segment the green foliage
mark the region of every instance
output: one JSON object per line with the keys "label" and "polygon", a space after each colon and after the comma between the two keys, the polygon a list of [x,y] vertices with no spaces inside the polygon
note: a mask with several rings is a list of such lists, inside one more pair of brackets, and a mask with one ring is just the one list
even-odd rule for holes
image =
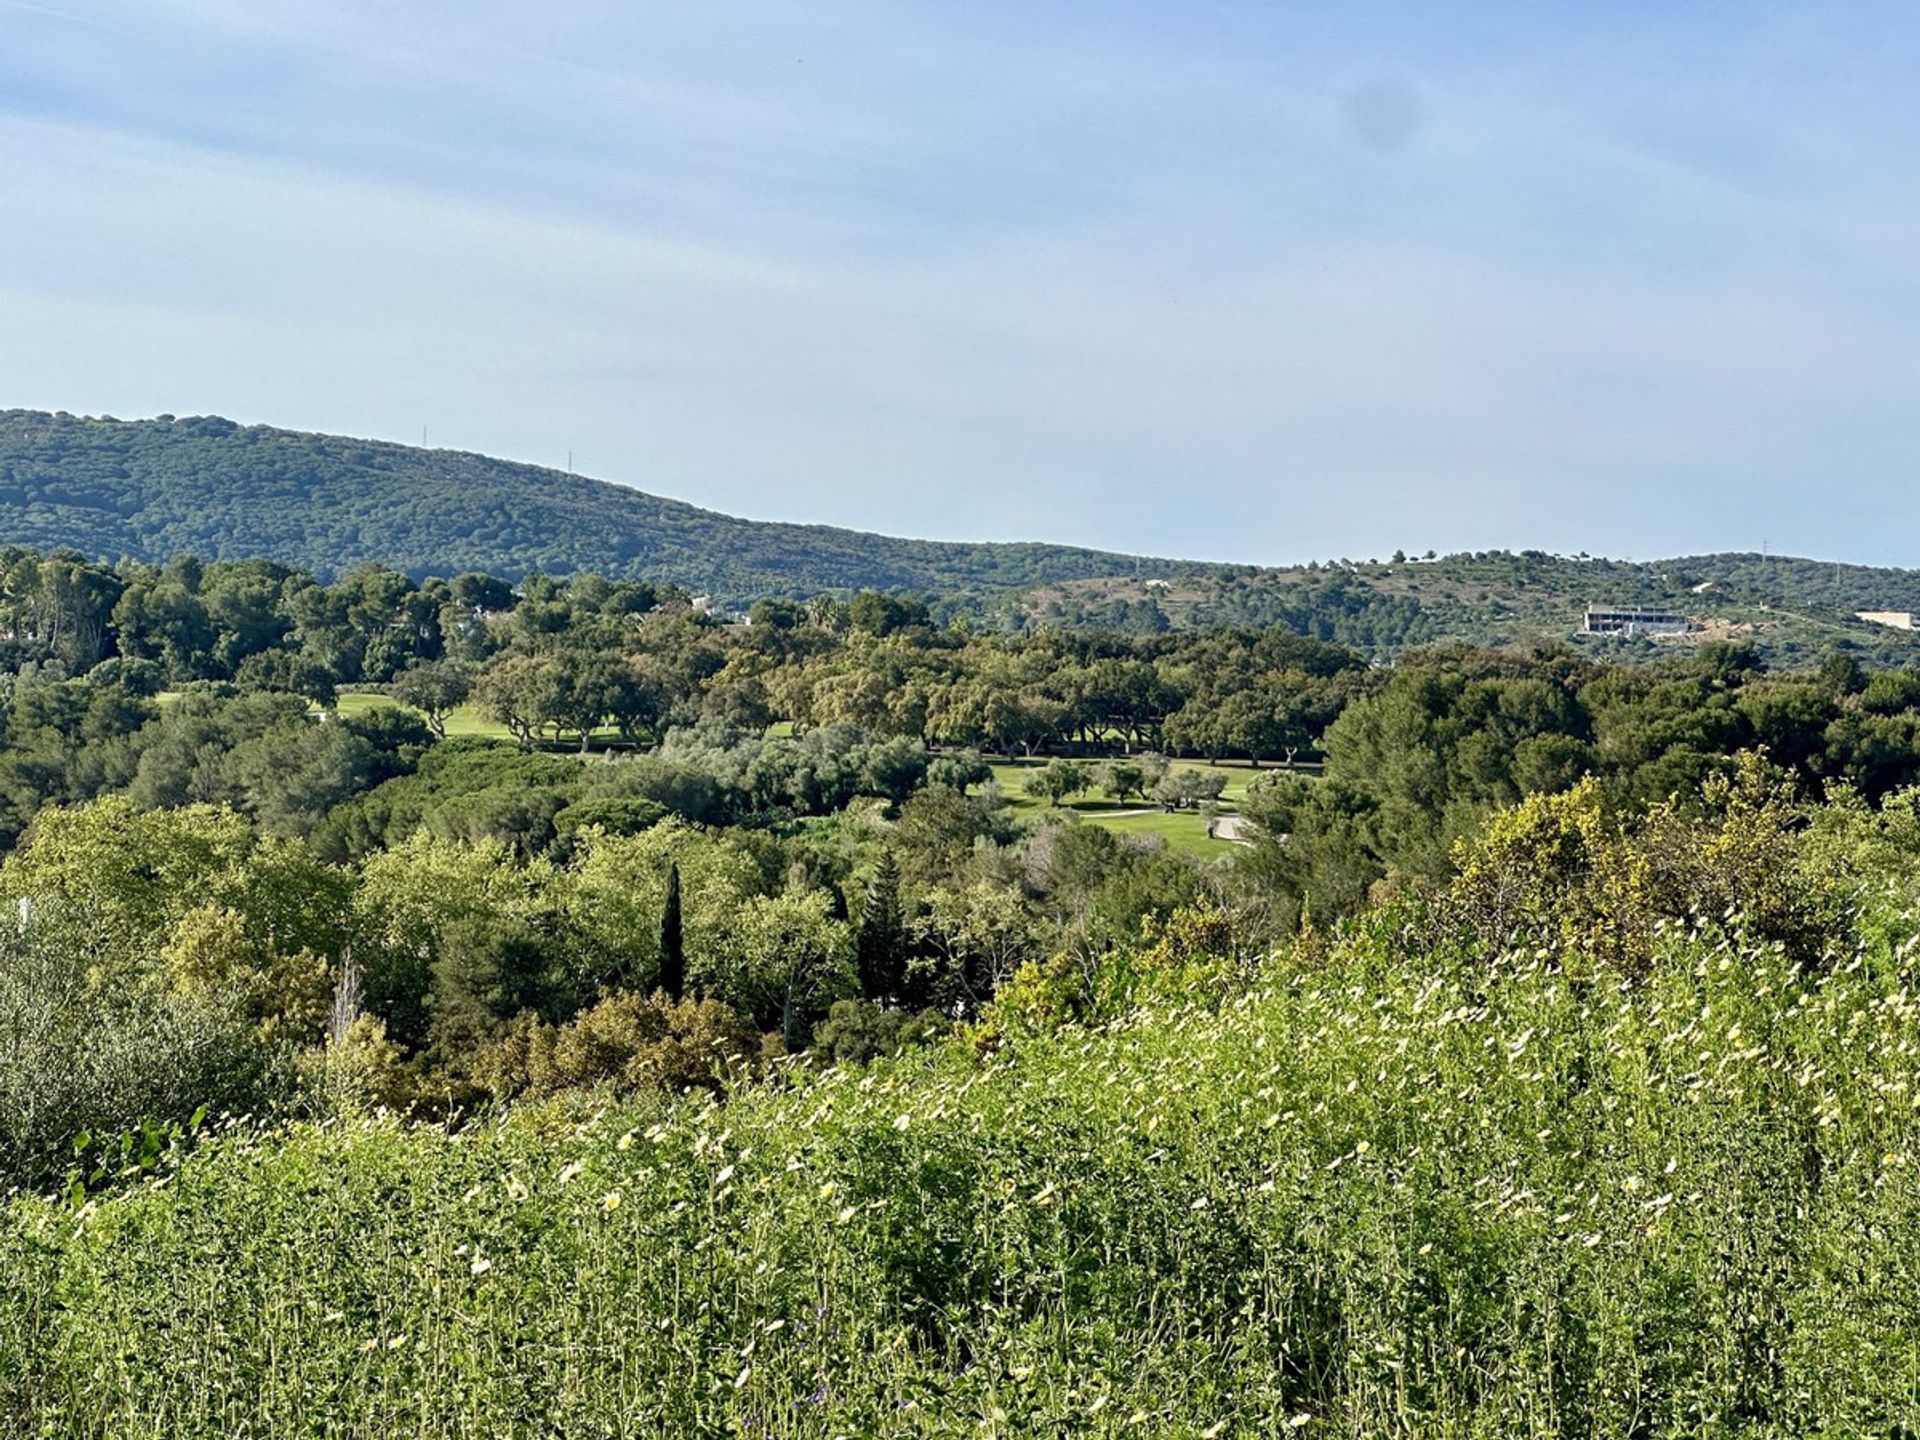
{"label": "green foliage", "polygon": [[901,893],[901,871],[892,850],[883,850],[867,882],[855,931],[856,974],[861,994],[870,999],[886,1000],[896,998],[903,992],[910,945]]}
{"label": "green foliage", "polygon": [[1131,797],[1145,798],[1146,792],[1145,770],[1138,762],[1119,760],[1104,763],[1095,774],[1103,794],[1117,802],[1124,802]]}
{"label": "green foliage", "polygon": [[992,769],[977,750],[965,749],[957,752],[940,755],[929,762],[925,777],[928,784],[941,785],[963,793],[973,785],[984,784],[992,778]]}
{"label": "green foliage", "polygon": [[477,1058],[476,1069],[495,1095],[548,1094],[562,1090],[612,1086],[628,1091],[654,1089],[672,1093],[703,1087],[717,1091],[728,1077],[741,1078],[756,1070],[761,1052],[761,1035],[727,1005],[712,999],[674,998],[659,990],[649,995],[630,992],[609,994],[556,1028],[529,1012]]}
{"label": "green foliage", "polygon": [[[1346,560],[1270,569],[1241,566],[1196,567],[1170,584],[1124,576],[1094,577],[1039,589],[1020,597],[1017,613],[1031,624],[1144,634],[1225,626],[1276,627],[1337,642],[1385,660],[1440,643],[1497,646],[1519,654],[1541,643],[1576,644],[1593,658],[1640,663],[1674,657],[1717,643],[1713,637],[1737,637],[1774,667],[1814,669],[1836,655],[1873,667],[1911,666],[1916,656],[1915,636],[1858,620],[1855,612],[1920,610],[1920,571],[1848,565],[1773,555],[1721,554],[1635,563],[1595,557],[1490,551],[1384,562]],[[1585,608],[1594,603],[1646,606],[1693,618],[1702,629],[1677,639],[1580,635]]]}
{"label": "green foliage", "polygon": [[508,577],[589,571],[616,578],[664,580],[735,601],[855,588],[1008,591],[1034,584],[1098,574],[1172,572],[1173,565],[1059,546],[1023,544],[975,545],[896,540],[825,527],[743,521],[572,474],[466,454],[240,425],[213,416],[123,422],[25,411],[0,411],[0,520],[18,544],[75,547],[89,555],[131,555],[157,563],[183,553],[219,560],[265,557],[331,576],[372,561],[417,576],[478,570]]}
{"label": "green foliage", "polygon": [[1057,805],[1090,788],[1094,781],[1087,767],[1071,760],[1054,759],[1039,769],[1029,772],[1024,784],[1027,794],[1046,799],[1049,803]]}
{"label": "green foliage", "polygon": [[1225,788],[1225,777],[1217,773],[1182,767],[1169,769],[1153,785],[1149,796],[1168,810],[1195,808],[1218,800]]}
{"label": "green foliage", "polygon": [[680,871],[677,864],[670,860],[665,893],[660,911],[657,976],[659,989],[676,1002],[684,996],[686,980],[684,921]]}
{"label": "green foliage", "polygon": [[[418,831],[476,842],[496,839],[520,854],[538,854],[550,847],[558,832],[560,816],[587,792],[586,777],[578,764],[557,756],[523,753],[513,747],[482,740],[458,739],[435,744],[423,755],[416,771],[391,779],[328,812],[312,837],[317,849],[333,858],[355,857],[398,844]],[[571,827],[591,822],[583,813],[572,818]]]}
{"label": "green foliage", "polygon": [[389,692],[399,702],[420,712],[435,735],[444,739],[447,715],[467,699],[472,687],[471,677],[466,668],[457,661],[429,661],[417,662],[394,677]]}
{"label": "green foliage", "polygon": [[[199,929],[216,922],[263,972],[307,971],[344,951],[351,939],[348,878],[320,864],[302,844],[259,835],[239,814],[199,805],[171,811],[141,811],[124,799],[106,799],[78,809],[49,809],[38,818],[26,844],[0,864],[0,898],[74,934],[96,976],[110,981],[136,976],[165,953],[191,954]],[[304,994],[263,999],[264,1013],[299,1012],[307,1025],[318,1023]],[[241,978],[229,972],[220,983]]]}
{"label": "green foliage", "polygon": [[262,1045],[241,997],[214,986],[169,987],[145,977],[101,973],[78,925],[62,924],[50,908],[28,925],[0,925],[0,1189],[52,1186],[76,1163],[91,1168],[95,1146],[145,1126],[184,1125],[202,1106],[239,1114],[285,1093],[276,1050]]}
{"label": "green foliage", "polygon": [[866,1000],[848,998],[835,1001],[826,1019],[815,1029],[814,1048],[837,1064],[858,1065],[931,1041],[951,1032],[953,1023],[938,1011],[924,1010],[914,1015]]}
{"label": "green foliage", "polygon": [[1920,1211],[1916,978],[1909,951],[1870,943],[1819,972],[1729,938],[1668,936],[1634,984],[1594,987],[1550,964],[1459,962],[1365,933],[1308,968],[1271,969],[1249,992],[1192,1005],[1164,999],[1101,1027],[1010,1034],[983,1060],[955,1046],[858,1070],[784,1067],[780,1084],[571,1112],[528,1105],[502,1121],[452,1132],[376,1119],[213,1140],[159,1184],[98,1199],[80,1222],[61,1204],[16,1201],[0,1220],[0,1392],[28,1428],[135,1436],[303,1431],[322,1413],[341,1432],[695,1434],[1165,1434],[1718,1436],[1897,1435],[1920,1423],[1920,1287],[1909,1254]]}
{"label": "green foliage", "polygon": [[846,924],[832,916],[830,897],[819,891],[750,897],[720,920],[690,966],[689,984],[697,993],[728,996],[761,1030],[777,1032],[787,1049],[802,1049],[811,1037],[812,1027],[837,999],[849,997],[858,989],[852,937]]}

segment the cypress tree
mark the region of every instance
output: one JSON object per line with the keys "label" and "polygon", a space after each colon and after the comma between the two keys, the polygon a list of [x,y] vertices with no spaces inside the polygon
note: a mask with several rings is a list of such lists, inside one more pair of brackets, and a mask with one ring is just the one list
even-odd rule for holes
{"label": "cypress tree", "polygon": [[685,965],[682,918],[681,883],[678,865],[670,862],[665,900],[660,922],[659,947],[660,956],[659,985],[674,1001],[682,998],[685,987]]}

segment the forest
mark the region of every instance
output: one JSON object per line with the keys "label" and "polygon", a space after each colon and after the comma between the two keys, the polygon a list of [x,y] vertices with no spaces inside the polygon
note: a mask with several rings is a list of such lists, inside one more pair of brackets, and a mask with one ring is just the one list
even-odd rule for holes
{"label": "forest", "polygon": [[[39,551],[70,550],[87,562],[163,566],[185,554],[210,562],[265,561],[335,581],[357,567],[387,567],[415,581],[473,571],[509,581],[584,573],[674,587],[734,611],[761,599],[875,591],[923,597],[940,623],[961,614],[986,630],[1046,628],[1135,634],[1280,627],[1351,648],[1374,661],[1436,643],[1525,646],[1570,639],[1587,604],[1655,604],[1699,619],[1707,639],[1748,643],[1776,668],[1813,667],[1836,645],[1879,667],[1920,664],[1915,633],[1866,624],[1856,611],[1920,611],[1920,572],[1764,554],[1722,553],[1640,562],[1529,550],[1407,554],[1259,566],[1148,558],[1045,543],[929,543],[828,527],[747,521],[569,472],[456,451],[244,425],[214,415],[127,420],[12,409],[0,412],[0,536]],[[1597,659],[1646,662],[1685,647],[1584,637],[1578,642]]]}
{"label": "forest", "polygon": [[1061,545],[923,542],[828,527],[743,520],[563,470],[454,451],[240,424],[218,416],[161,417],[135,421],[11,409],[0,413],[0,535],[35,548],[74,547],[90,558],[130,557],[157,563],[188,552],[210,559],[270,559],[332,576],[363,562],[387,565],[416,577],[473,569],[517,579],[526,573],[592,571],[623,579],[650,578],[731,600],[833,589],[931,589],[975,603],[1034,584],[1105,574],[1160,575],[1188,566]]}
{"label": "forest", "polygon": [[[979,626],[939,600],[873,591],[762,601],[726,619],[667,582],[353,569],[330,581],[266,560],[91,564],[72,551],[0,556],[0,908],[0,1415],[59,1434],[269,1433],[335,1407],[348,1433],[847,1433],[1464,1434],[1528,1422],[1551,1434],[1800,1434],[1842,1416],[1861,1434],[1920,1424],[1920,1279],[1908,1252],[1917,1203],[1920,670],[1870,667],[1842,647],[1797,670],[1730,643],[1629,665],[1566,646],[1415,647],[1388,665],[1284,625],[1156,633]],[[1169,843],[1167,826],[1232,811],[1237,838],[1202,851]]]}

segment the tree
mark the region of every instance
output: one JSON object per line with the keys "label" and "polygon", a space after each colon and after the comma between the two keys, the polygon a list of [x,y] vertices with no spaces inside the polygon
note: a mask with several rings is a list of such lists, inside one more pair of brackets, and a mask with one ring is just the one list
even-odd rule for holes
{"label": "tree", "polygon": [[683,996],[686,979],[680,873],[677,861],[669,864],[665,898],[661,912],[659,943],[659,988],[676,1001]]}
{"label": "tree", "polygon": [[447,715],[466,700],[472,688],[471,674],[467,667],[458,661],[439,660],[417,662],[394,677],[389,693],[399,702],[421,712],[435,736],[445,738]]}
{"label": "tree", "polygon": [[896,597],[869,590],[858,593],[848,605],[848,618],[854,628],[877,636],[884,636],[901,629],[928,624],[927,606],[920,601]]}
{"label": "tree", "polygon": [[561,650],[550,662],[545,685],[540,688],[539,715],[555,727],[556,737],[563,729],[573,729],[579,734],[579,751],[587,752],[593,732],[621,703],[637,679],[616,655],[567,649]]}
{"label": "tree", "polygon": [[917,1001],[949,1010],[977,1010],[1023,962],[1039,953],[1040,935],[1037,920],[1016,891],[984,879],[967,885],[937,887],[928,897],[926,912],[913,925],[921,949],[909,963],[909,990]]}
{"label": "tree", "polygon": [[916,793],[900,807],[900,814],[892,834],[903,873],[916,886],[934,883],[958,869],[981,838],[1006,839],[1009,833],[1005,816],[984,796],[968,796],[944,786],[929,786]]}
{"label": "tree", "polygon": [[723,996],[763,1028],[778,1030],[789,1051],[805,1047],[815,1020],[824,1015],[833,1001],[856,993],[852,938],[845,923],[831,917],[829,895],[815,891],[751,897],[731,910],[700,957],[703,992]]}
{"label": "tree", "polygon": [[113,1137],[144,1127],[187,1126],[196,1108],[237,1113],[281,1099],[266,1049],[226,997],[175,990],[144,977],[103,979],[85,924],[65,925],[49,906],[27,924],[0,925],[0,1187],[49,1187],[77,1163],[90,1168],[98,1154],[76,1154],[82,1135]]}
{"label": "tree", "polygon": [[224,757],[221,766],[235,798],[258,819],[262,829],[277,835],[308,835],[335,806],[368,788],[378,763],[372,744],[333,717],[268,731],[239,745]]}
{"label": "tree", "polygon": [[452,601],[477,616],[508,611],[512,608],[514,601],[512,589],[506,582],[492,576],[475,572],[469,572],[457,576],[449,582],[448,591]]}
{"label": "tree", "polygon": [[1067,799],[1088,789],[1092,780],[1087,767],[1077,762],[1063,759],[1053,759],[1038,770],[1030,772],[1022,786],[1029,794],[1046,799],[1053,805],[1063,804]]}
{"label": "tree", "polygon": [[523,749],[531,747],[533,738],[546,717],[550,662],[543,658],[529,655],[510,655],[495,662],[483,672],[475,689],[475,698],[483,715],[504,725]]}
{"label": "tree", "polygon": [[238,666],[235,673],[236,682],[244,689],[282,692],[304,696],[320,706],[331,708],[337,700],[337,674],[331,667],[303,651],[273,650],[250,655]]}
{"label": "tree", "polygon": [[927,783],[946,786],[963,793],[972,785],[985,783],[993,778],[993,771],[978,751],[967,749],[937,756],[928,763],[925,779]]}
{"label": "tree", "polygon": [[900,869],[890,848],[883,851],[866,888],[855,938],[856,966],[861,993],[869,999],[886,1000],[898,997],[903,986],[909,941],[900,896]]}
{"label": "tree", "polygon": [[614,991],[557,1026],[525,1014],[481,1054],[476,1069],[482,1081],[498,1096],[526,1089],[538,1095],[572,1087],[612,1085],[627,1089],[651,1088],[676,1094],[694,1088],[720,1089],[726,1077],[740,1075],[759,1057],[759,1035],[731,1007],[712,999],[674,1001],[661,992]]}
{"label": "tree", "polygon": [[776,597],[760,599],[751,606],[748,613],[749,622],[754,628],[780,632],[794,629],[806,621],[805,610],[795,601]]}
{"label": "tree", "polygon": [[429,1001],[431,1050],[438,1065],[455,1074],[468,1074],[483,1045],[517,1014],[528,1010],[552,1020],[572,1007],[552,949],[529,923],[514,914],[486,912],[447,921],[438,934]]}
{"label": "tree", "polygon": [[568,877],[568,903],[588,947],[584,975],[595,983],[638,989],[663,988],[662,922],[673,877],[678,873],[683,963],[683,992],[739,1003],[712,962],[747,899],[766,890],[766,878],[743,844],[732,833],[703,831],[670,818],[633,835],[589,834],[578,838]]}
{"label": "tree", "polygon": [[1218,800],[1225,787],[1226,777],[1217,773],[1210,773],[1191,768],[1169,770],[1154,786],[1152,796],[1168,811],[1192,808]]}
{"label": "tree", "polygon": [[868,1000],[842,999],[834,1002],[826,1019],[815,1028],[814,1048],[830,1057],[835,1064],[860,1064],[914,1045],[926,1043],[951,1029],[952,1022],[936,1011],[929,1010],[910,1016],[903,1010],[887,1008]]}
{"label": "tree", "polygon": [[1144,768],[1137,763],[1125,760],[1109,762],[1099,768],[1098,775],[1101,788],[1104,794],[1115,801],[1123,802],[1130,796],[1146,797]]}
{"label": "tree", "polygon": [[993,688],[985,695],[984,724],[989,735],[998,742],[996,748],[1011,756],[1016,744],[1030,757],[1038,746],[1059,733],[1067,713],[1066,704],[1031,687],[1015,691]]}

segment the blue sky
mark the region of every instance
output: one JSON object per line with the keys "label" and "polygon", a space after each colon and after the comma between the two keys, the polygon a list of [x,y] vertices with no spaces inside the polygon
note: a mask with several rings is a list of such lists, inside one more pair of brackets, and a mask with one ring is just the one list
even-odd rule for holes
{"label": "blue sky", "polygon": [[1901,5],[1058,3],[565,4],[0,0],[0,404],[126,415],[198,413],[445,445],[561,465],[734,513],[950,538],[1048,538],[1143,552],[1263,562],[1503,546],[1647,556],[1754,548],[1920,565],[1920,215],[1920,15]]}

